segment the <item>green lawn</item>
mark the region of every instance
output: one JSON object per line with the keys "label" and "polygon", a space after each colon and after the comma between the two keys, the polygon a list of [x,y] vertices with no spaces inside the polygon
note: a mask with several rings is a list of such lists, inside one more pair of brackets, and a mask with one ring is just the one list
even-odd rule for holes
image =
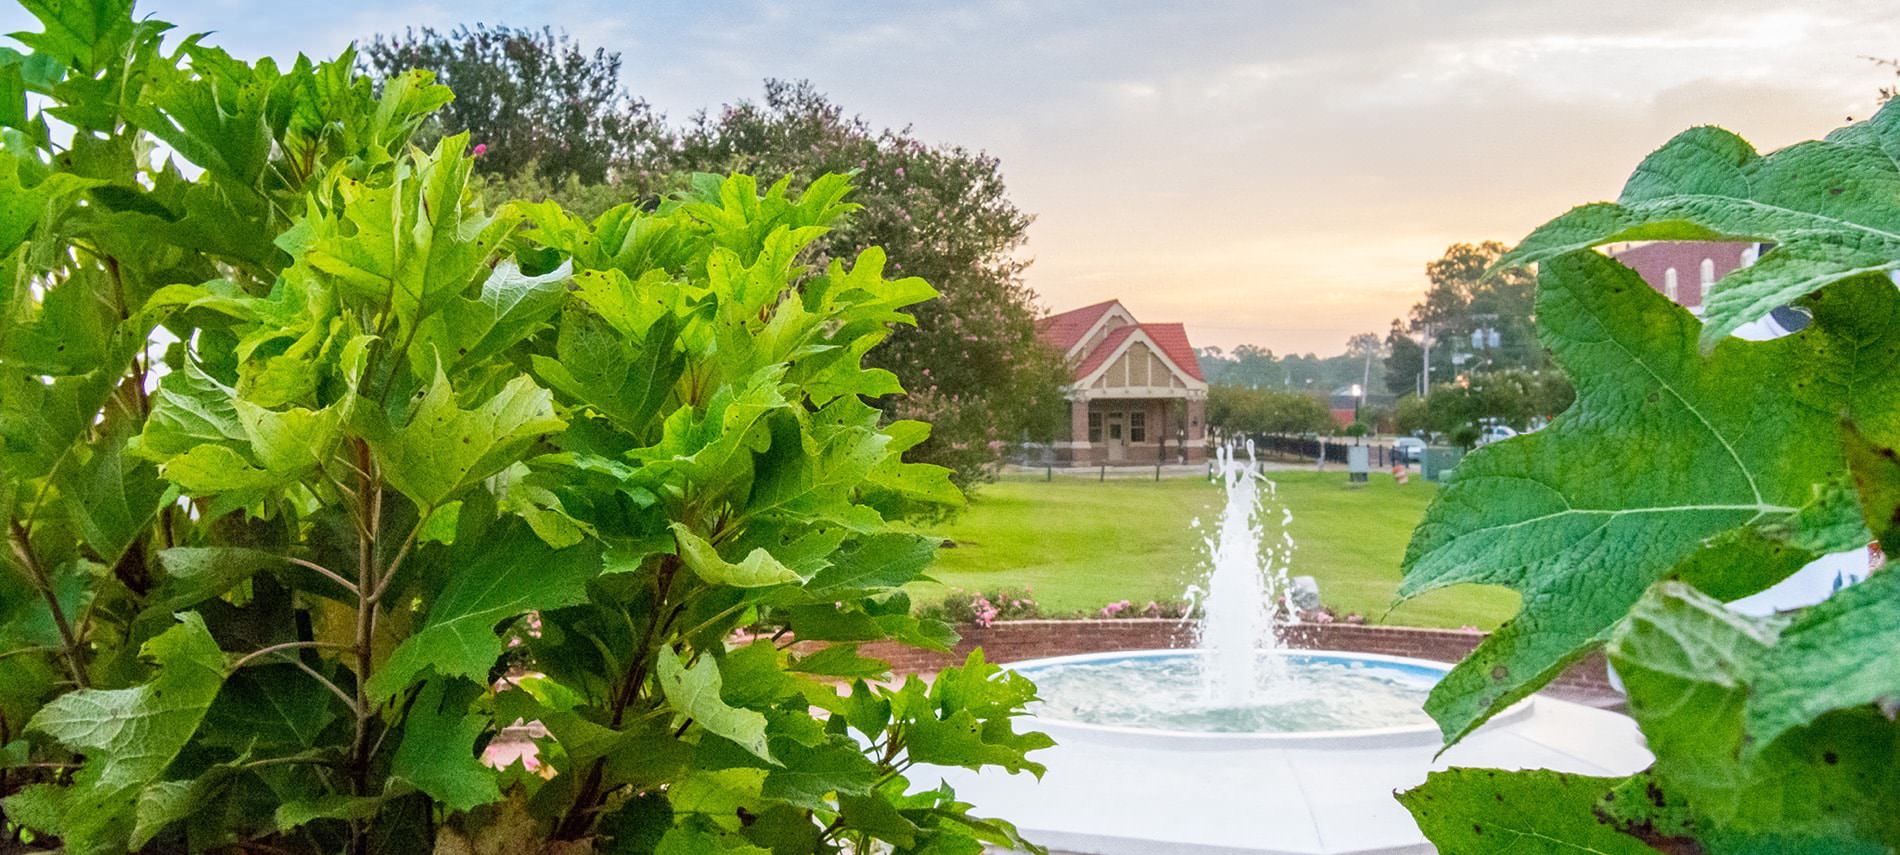
{"label": "green lawn", "polygon": [[[1179,600],[1185,589],[1205,574],[1204,529],[1190,526],[1197,517],[1210,527],[1215,520],[1219,489],[1201,478],[1176,478],[1160,481],[1018,480],[986,485],[960,517],[932,530],[957,544],[941,551],[931,575],[944,584],[920,584],[912,592],[921,601],[940,599],[952,588],[971,590],[1032,586],[1045,611],[1056,614],[1095,610],[1112,601]],[[1503,589],[1468,586],[1430,593],[1387,613],[1399,580],[1399,564],[1412,528],[1421,517],[1436,487],[1417,479],[1404,487],[1377,473],[1371,485],[1348,487],[1344,472],[1274,472],[1279,498],[1293,511],[1292,533],[1297,543],[1292,574],[1317,577],[1323,602],[1343,615],[1357,611],[1374,622],[1428,626],[1495,626],[1515,611],[1516,594]]]}

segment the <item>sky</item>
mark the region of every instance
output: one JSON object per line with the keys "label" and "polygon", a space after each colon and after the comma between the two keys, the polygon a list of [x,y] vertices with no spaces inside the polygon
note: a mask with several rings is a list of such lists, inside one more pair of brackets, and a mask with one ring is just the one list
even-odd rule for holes
{"label": "sky", "polygon": [[[1342,0],[1148,3],[1099,0],[612,2],[242,2],[238,0],[143,0],[138,8],[243,56],[329,55],[376,32],[477,22],[554,27],[623,55],[626,87],[672,118],[760,94],[763,78],[805,79],[878,126],[912,125],[919,138],[983,149],[1000,158],[1013,199],[1032,215],[1027,280],[1052,312],[1117,297],[1141,320],[1185,322],[1196,345],[1258,344],[1279,352],[1338,352],[1352,333],[1383,330],[1424,293],[1424,266],[1454,241],[1514,240],[1571,205],[1614,197],[1635,163],[1677,131],[1700,123],[1727,126],[1765,151],[1813,137],[1874,109],[1876,89],[1897,79],[1864,56],[1900,57],[1900,8],[1870,0],[1524,2],[1519,0]],[[33,26],[23,10],[0,8],[0,32]]]}

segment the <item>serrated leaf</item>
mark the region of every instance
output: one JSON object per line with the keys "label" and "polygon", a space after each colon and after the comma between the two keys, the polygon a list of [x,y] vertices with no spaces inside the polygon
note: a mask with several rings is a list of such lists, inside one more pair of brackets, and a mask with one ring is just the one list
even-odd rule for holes
{"label": "serrated leaf", "polygon": [[388,185],[374,186],[345,179],[337,187],[343,202],[342,221],[322,221],[305,257],[306,264],[332,277],[345,294],[391,306],[405,335],[489,273],[488,260],[518,220],[512,206],[492,217],[479,211],[479,195],[469,191],[473,160],[463,154],[467,135],[445,137],[431,154],[416,153],[396,167]]}
{"label": "serrated leaf", "polygon": [[1647,158],[1630,179],[1618,202],[1581,206],[1539,228],[1498,264],[1513,265],[1544,261],[1570,251],[1621,241],[1728,239],[1772,242],[1775,246],[1754,264],[1721,279],[1707,297],[1701,342],[1709,349],[1743,324],[1838,281],[1900,269],[1900,219],[1891,200],[1900,189],[1900,108],[1890,103],[1869,120],[1839,129],[1820,141],[1803,142],[1762,157],[1736,134],[1706,126],[1683,132]]}
{"label": "serrated leaf", "polygon": [[483,765],[476,753],[476,742],[488,726],[486,718],[470,712],[470,703],[482,693],[480,685],[464,681],[433,679],[427,680],[405,718],[402,739],[392,760],[391,775],[425,793],[451,810],[464,811],[502,799],[494,771]]}
{"label": "serrated leaf", "polygon": [[1891,346],[1900,329],[1900,297],[1885,279],[1856,280],[1813,297],[1814,326],[1800,335],[1765,342],[1724,341],[1705,359],[1696,351],[1697,322],[1621,265],[1585,251],[1549,260],[1541,268],[1537,315],[1544,341],[1577,385],[1577,402],[1543,431],[1483,448],[1465,459],[1415,532],[1404,562],[1403,597],[1462,582],[1504,585],[1522,592],[1523,609],[1435,687],[1426,706],[1451,743],[1540,685],[1601,641],[1647,587],[1718,534],[1795,513],[1842,468],[1838,413],[1866,413],[1886,421],[1900,395],[1900,351]]}
{"label": "serrated leaf", "polygon": [[545,435],[562,430],[566,423],[553,412],[551,395],[524,376],[517,376],[492,397],[472,409],[462,410],[444,372],[438,366],[434,381],[404,420],[368,415],[361,430],[389,483],[423,508],[436,508],[463,489],[517,462],[529,446]]}
{"label": "serrated leaf", "polygon": [[1422,833],[1442,852],[1525,855],[1586,855],[1652,855],[1656,850],[1602,822],[1592,811],[1599,799],[1619,784],[1621,779],[1585,777],[1541,770],[1509,772],[1485,769],[1455,768],[1431,773],[1424,784],[1399,794],[1397,799],[1411,812]]}
{"label": "serrated leaf", "polygon": [[703,658],[688,668],[670,646],[662,646],[657,656],[657,673],[666,702],[676,713],[694,722],[707,731],[736,743],[754,755],[770,763],[777,763],[768,745],[765,717],[758,712],[730,707],[721,697],[722,680],[717,663],[710,658]]}
{"label": "serrated leaf", "polygon": [[1712,830],[1743,837],[1772,836],[1793,840],[1890,841],[1900,838],[1900,818],[1882,806],[1900,797],[1900,775],[1894,771],[1900,756],[1900,727],[1872,708],[1833,713],[1762,746],[1751,746],[1744,719],[1756,666],[1776,645],[1786,619],[1745,617],[1680,583],[1663,583],[1634,608],[1607,650],[1626,687],[1630,706],[1656,759],[1654,770],[1668,792],[1688,801],[1705,836]]}
{"label": "serrated leaf", "polygon": [[485,538],[459,542],[444,550],[443,564],[448,580],[429,597],[430,607],[421,628],[401,643],[365,686],[373,699],[386,702],[429,668],[441,675],[483,680],[504,651],[504,640],[495,629],[502,621],[539,609],[553,609],[585,601],[586,583],[601,571],[599,545],[589,542],[557,550],[547,546],[516,518],[491,526]]}
{"label": "serrated leaf", "polygon": [[1900,667],[1896,667],[1892,652],[1900,649],[1900,572],[1875,573],[1865,581],[1841,589],[1826,600],[1802,611],[1780,636],[1775,646],[1752,666],[1752,691],[1747,702],[1747,727],[1754,748],[1765,747],[1791,729],[1804,725],[1829,712],[1879,703],[1900,707]]}
{"label": "serrated leaf", "polygon": [[731,562],[721,557],[715,547],[682,524],[674,522],[671,527],[679,546],[680,555],[684,563],[697,575],[709,583],[742,588],[758,588],[801,581],[799,574],[781,563],[762,547],[753,549],[739,562]]}
{"label": "serrated leaf", "polygon": [[49,702],[28,724],[29,729],[48,735],[87,758],[66,796],[67,815],[59,830],[68,849],[81,852],[127,848],[134,828],[139,794],[156,781],[195,733],[224,680],[224,655],[197,614],[185,613],[178,624],[145,644],[141,652],[155,662],[156,674],[149,683],[126,689],[72,691]]}

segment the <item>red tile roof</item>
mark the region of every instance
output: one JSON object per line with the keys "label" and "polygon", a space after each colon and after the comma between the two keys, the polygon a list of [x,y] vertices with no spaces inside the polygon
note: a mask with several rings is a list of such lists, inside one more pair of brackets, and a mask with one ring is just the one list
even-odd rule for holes
{"label": "red tile roof", "polygon": [[1128,325],[1118,327],[1111,331],[1098,346],[1086,354],[1075,370],[1073,379],[1079,381],[1100,368],[1137,329],[1141,330],[1161,351],[1185,373],[1197,380],[1205,380],[1183,325],[1178,323]]}
{"label": "red tile roof", "polygon": [[1182,324],[1178,323],[1161,323],[1157,324],[1142,324],[1141,328],[1180,369],[1197,380],[1205,380],[1200,368],[1197,357]]}
{"label": "red tile roof", "polygon": [[1038,322],[1038,332],[1044,342],[1061,352],[1066,353],[1080,341],[1096,323],[1105,314],[1116,304],[1116,299],[1103,302],[1042,318]]}
{"label": "red tile roof", "polygon": [[1135,325],[1124,325],[1111,330],[1100,344],[1086,354],[1075,369],[1073,379],[1078,381],[1098,369],[1121,344],[1139,327]]}

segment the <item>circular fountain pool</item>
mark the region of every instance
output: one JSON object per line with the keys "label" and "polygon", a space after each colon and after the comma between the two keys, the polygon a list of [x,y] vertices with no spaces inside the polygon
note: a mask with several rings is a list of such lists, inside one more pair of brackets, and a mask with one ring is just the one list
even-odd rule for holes
{"label": "circular fountain pool", "polygon": [[[1226,699],[1203,675],[1207,653],[1193,650],[1153,650],[1076,655],[1019,662],[1008,667],[1035,680],[1041,700],[1031,710],[1034,726],[1061,740],[1206,749],[1233,747],[1437,744],[1440,732],[1421,707],[1434,684],[1450,669],[1445,663],[1372,654],[1325,651],[1258,651],[1255,686],[1238,702]],[[1504,718],[1522,713],[1514,708]]]}

